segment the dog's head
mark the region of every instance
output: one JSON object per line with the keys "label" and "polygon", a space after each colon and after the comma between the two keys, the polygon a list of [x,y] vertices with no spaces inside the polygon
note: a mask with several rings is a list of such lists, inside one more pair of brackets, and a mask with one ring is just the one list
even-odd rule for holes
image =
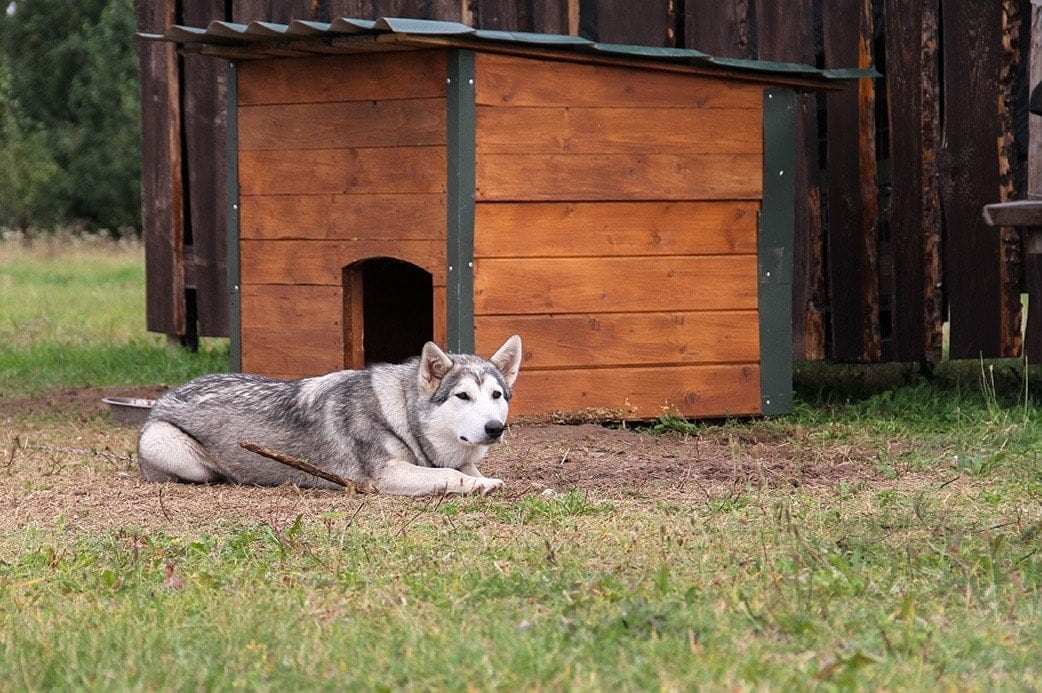
{"label": "dog's head", "polygon": [[451,429],[456,441],[467,446],[485,446],[499,442],[505,429],[512,388],[518,374],[522,357],[522,344],[519,336],[513,335],[489,359],[468,355],[448,355],[432,342],[425,344],[420,358],[418,386],[438,407],[437,412]]}

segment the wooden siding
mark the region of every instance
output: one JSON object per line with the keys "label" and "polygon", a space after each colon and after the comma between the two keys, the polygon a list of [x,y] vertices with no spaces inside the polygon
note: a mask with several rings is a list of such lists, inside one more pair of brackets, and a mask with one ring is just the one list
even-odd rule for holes
{"label": "wooden siding", "polygon": [[742,365],[705,365],[674,367],[655,366],[651,367],[560,370],[522,370],[516,385],[516,394],[511,404],[512,417],[558,412],[577,413],[588,412],[601,419],[653,419],[665,414],[680,414],[690,417],[722,418],[759,412],[761,408],[758,364]]}
{"label": "wooden siding", "polygon": [[343,293],[341,286],[244,284],[241,289],[242,357],[245,371],[277,377],[300,377],[325,373],[343,368],[344,348],[342,299]]}
{"label": "wooden siding", "polygon": [[[833,136],[827,104],[819,119],[816,95],[800,97],[794,290],[796,353],[809,359],[840,358],[851,343],[867,346],[853,360],[938,360],[941,355],[942,321],[951,318],[953,353],[1016,356],[1020,323],[1008,301],[1028,289],[1032,313],[1042,304],[1042,281],[1020,286],[1021,262],[1010,247],[1017,235],[1012,229],[985,232],[976,226],[980,203],[1024,195],[1023,187],[1010,192],[1001,178],[1026,163],[1026,152],[1009,152],[1013,132],[1022,145],[1021,115],[1012,123],[1009,98],[1025,99],[1039,75],[1010,69],[1012,60],[1027,61],[1030,18],[1026,1],[948,3],[888,0],[873,1],[872,62],[885,68],[872,93],[879,152],[879,244],[825,245],[830,225],[825,200],[842,194],[859,201],[862,191],[860,175],[829,183],[836,171],[824,171],[819,162]],[[136,3],[139,30],[155,34],[175,22],[204,27],[211,19],[236,22],[392,16],[461,21],[477,28],[576,34],[604,42],[700,49],[719,56],[814,63],[854,45],[841,27],[862,16],[848,4],[803,0],[783,3],[755,0],[626,3],[579,0],[390,0],[386,2],[289,0],[236,0],[228,2],[158,0]],[[210,58],[180,57],[172,46],[140,41],[144,148],[144,215],[149,329],[179,336],[186,332],[186,278],[199,277],[198,299],[210,285],[220,295],[198,305],[199,317],[226,335],[223,251],[225,228],[219,214],[200,213],[201,197],[222,197],[206,186],[193,151],[216,156],[215,171],[224,171],[223,122],[198,111],[200,92],[221,87],[200,82],[194,71],[212,69]],[[560,66],[539,63],[520,75],[504,60],[486,65],[483,98],[532,106],[583,108],[614,95],[621,107],[672,107],[679,100],[710,108],[733,102],[727,88],[680,94],[654,76],[632,84],[604,79],[592,90],[566,94],[556,87]],[[360,73],[346,63],[322,79],[320,101],[351,101],[337,92],[358,79],[396,91],[401,99],[439,97],[445,85],[437,79],[389,80],[390,56]],[[290,104],[303,103],[324,59],[311,61],[307,80],[276,72],[247,87],[248,106],[264,105],[277,96]],[[845,267],[849,277],[876,252],[878,309],[848,295],[833,295],[825,265]],[[429,77],[444,72],[433,52],[416,61]],[[864,339],[866,320],[879,323],[880,344]],[[1042,337],[1030,320],[1028,341],[1039,351]],[[833,305],[860,319],[833,321]],[[240,60],[238,70],[255,75],[261,68]],[[858,146],[875,146],[871,137],[858,136]],[[202,248],[215,248],[216,262],[202,254]],[[297,60],[272,60],[285,69]],[[863,160],[865,153],[851,151],[851,160]]]}
{"label": "wooden siding", "polygon": [[762,191],[762,87],[719,80],[663,74],[627,68],[573,64],[479,54],[476,63],[477,142],[476,199],[482,201],[760,199]]}
{"label": "wooden siding", "polygon": [[[242,293],[242,366],[245,371],[292,377],[327,372],[361,361],[361,294],[344,283],[360,277],[343,269],[368,258],[393,257],[416,265],[431,273],[435,306],[444,302],[445,271],[446,167],[445,63],[443,53],[393,53],[377,56],[339,56],[314,60],[262,61],[240,65],[239,80],[240,257]],[[435,335],[444,338],[444,319],[435,315]]]}
{"label": "wooden siding", "polygon": [[475,340],[478,353],[489,353],[516,331],[524,337],[525,359],[512,410],[521,414],[590,410],[624,418],[654,418],[667,411],[690,416],[719,416],[760,412],[757,227],[762,191],[763,112],[761,88],[696,77],[665,76],[627,68],[549,63],[538,60],[479,54],[476,60],[476,197],[474,249]]}
{"label": "wooden siding", "polygon": [[547,107],[602,107],[609,105],[614,108],[760,108],[762,104],[762,87],[734,80],[701,78],[679,79],[676,74],[636,69],[519,58],[483,53],[477,56],[476,102],[478,106]]}

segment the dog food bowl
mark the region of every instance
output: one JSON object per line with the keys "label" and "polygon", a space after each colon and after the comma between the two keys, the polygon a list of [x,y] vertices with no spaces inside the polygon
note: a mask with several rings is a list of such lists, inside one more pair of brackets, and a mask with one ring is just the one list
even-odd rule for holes
{"label": "dog food bowl", "polygon": [[151,399],[114,397],[103,397],[102,402],[108,406],[111,418],[118,422],[138,426],[142,425],[148,417],[155,400]]}

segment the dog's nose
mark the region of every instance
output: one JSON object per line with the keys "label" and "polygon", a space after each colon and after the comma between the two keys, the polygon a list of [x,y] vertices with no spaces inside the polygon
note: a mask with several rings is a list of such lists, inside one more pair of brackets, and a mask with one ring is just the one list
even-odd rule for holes
{"label": "dog's nose", "polygon": [[505,429],[505,426],[503,422],[496,420],[491,420],[485,424],[485,431],[487,436],[491,439],[496,439],[500,437]]}

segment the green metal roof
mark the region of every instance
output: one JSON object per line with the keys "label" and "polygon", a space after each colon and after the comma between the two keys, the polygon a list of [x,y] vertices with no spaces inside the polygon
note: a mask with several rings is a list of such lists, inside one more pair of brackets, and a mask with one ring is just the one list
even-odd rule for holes
{"label": "green metal roof", "polygon": [[601,57],[635,60],[650,65],[684,65],[699,71],[719,72],[761,80],[827,87],[830,82],[844,82],[864,77],[880,76],[874,69],[820,69],[804,64],[715,57],[694,49],[687,49],[599,43],[577,36],[475,29],[460,23],[404,18],[383,18],[375,20],[338,18],[328,23],[298,20],[285,24],[256,21],[244,24],[213,20],[206,28],[172,25],[162,34],[138,33],[140,38],[173,42],[217,56],[230,57],[300,54],[327,54],[339,48],[351,53],[382,49],[389,41],[404,47],[423,47],[438,43],[488,51],[525,48],[586,55],[589,60]]}

